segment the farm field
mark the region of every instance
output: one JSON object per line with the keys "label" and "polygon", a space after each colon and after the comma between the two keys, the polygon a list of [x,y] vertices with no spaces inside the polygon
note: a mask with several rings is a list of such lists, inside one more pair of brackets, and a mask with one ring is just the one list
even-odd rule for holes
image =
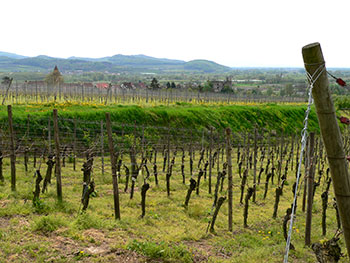
{"label": "farm field", "polygon": [[[301,129],[306,106],[269,104],[259,105],[197,105],[185,104],[155,107],[128,105],[117,106],[67,104],[44,104],[13,105],[12,109],[16,146],[16,191],[11,191],[11,179],[10,144],[7,114],[5,105],[0,108],[2,167],[4,180],[0,185],[0,256],[10,262],[183,262],[281,262],[284,254],[283,220],[293,200],[292,190],[295,178],[299,153],[300,135],[294,131]],[[312,243],[323,242],[332,238],[338,229],[336,211],[333,207],[333,190],[329,190],[326,221],[327,235],[322,235],[322,195],[327,189],[329,175],[324,151],[316,135],[314,166],[316,182],[320,184],[315,188],[311,234]],[[58,108],[62,183],[62,202],[58,201],[55,171],[52,167],[52,179],[47,191],[34,198],[37,175],[35,171],[39,169],[42,176],[46,176],[49,153],[55,153],[55,147],[52,108]],[[311,248],[304,246],[306,212],[302,211],[304,183],[299,188],[297,212],[292,239],[295,249],[290,252],[289,262],[316,262],[315,256]],[[111,115],[112,137],[114,145],[119,187],[120,219],[115,219],[115,205],[113,199],[113,184],[105,112]],[[231,150],[233,203],[232,209],[233,220],[231,232],[228,225],[228,145]],[[95,186],[86,211],[82,212],[83,182],[90,183],[93,179]],[[216,198],[227,197],[218,213],[213,232],[207,230],[214,213],[215,188],[219,191]],[[199,188],[192,191],[187,207],[183,206],[190,186],[191,173]],[[144,218],[142,217],[141,192],[147,182],[150,187],[146,193]],[[316,114],[312,112],[310,119],[310,131],[318,131]],[[279,186],[284,189],[276,209],[276,190]],[[256,197],[247,198],[248,189],[253,188],[256,181]],[[301,174],[309,173],[308,162],[303,162]],[[244,227],[244,209],[249,203],[247,223]],[[231,128],[230,144],[225,136],[225,128]],[[338,242],[343,252],[347,251],[344,242],[342,238]],[[132,181],[136,186],[131,200]],[[227,174],[218,181],[216,176],[223,173]],[[348,262],[347,255],[338,262]],[[154,168],[155,164],[157,168],[157,186]],[[211,185],[209,177],[211,161]],[[39,185],[41,192],[43,185],[42,181]],[[344,130],[345,139],[349,134]],[[346,138],[346,148],[350,144]],[[198,179],[201,171],[205,173]]]}

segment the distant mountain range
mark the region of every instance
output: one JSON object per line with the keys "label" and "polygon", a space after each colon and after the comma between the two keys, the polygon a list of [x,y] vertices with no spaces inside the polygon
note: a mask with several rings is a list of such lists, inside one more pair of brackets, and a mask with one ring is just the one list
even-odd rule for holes
{"label": "distant mountain range", "polygon": [[212,61],[204,60],[193,60],[188,62],[180,60],[175,60],[163,58],[158,58],[142,55],[122,55],[120,54],[108,57],[98,58],[71,57],[66,59],[60,58],[56,58],[42,55],[34,57],[28,57],[0,51],[0,71],[7,72],[47,72],[53,70],[56,64],[62,73],[97,72],[120,73],[179,73],[183,72],[194,73],[222,73],[231,71],[231,68],[218,64]]}

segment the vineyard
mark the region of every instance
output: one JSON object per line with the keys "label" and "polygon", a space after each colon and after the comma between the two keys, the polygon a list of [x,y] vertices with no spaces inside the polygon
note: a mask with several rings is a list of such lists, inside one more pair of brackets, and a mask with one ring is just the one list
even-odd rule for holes
{"label": "vineyard", "polygon": [[54,86],[35,81],[27,81],[19,83],[17,82],[10,85],[0,84],[0,100],[8,104],[31,103],[46,103],[54,101],[59,102],[75,101],[100,103],[105,105],[113,103],[123,104],[136,103],[164,104],[189,103],[187,102],[200,104],[207,103],[224,103],[231,104],[244,101],[247,102],[275,102],[284,103],[293,102],[305,102],[305,98],[291,97],[287,96],[283,97],[278,96],[272,97],[257,94],[249,96],[241,94],[205,92],[177,89],[162,89],[154,90],[146,88],[143,89],[139,88],[121,88],[120,86],[111,84],[108,88],[98,88],[90,83],[86,84],[82,83],[66,83]]}
{"label": "vineyard", "polygon": [[[284,253],[301,147],[299,130],[288,126],[274,129],[259,122],[257,117],[248,125],[242,131],[224,123],[211,127],[203,127],[194,125],[192,129],[175,125],[148,125],[141,122],[117,122],[108,112],[96,113],[94,119],[86,120],[65,115],[60,109],[38,117],[28,116],[18,109],[14,114],[9,106],[6,117],[2,118],[0,133],[0,232],[1,256],[15,262],[41,261],[46,262],[104,262],[108,261],[123,262],[281,262]],[[327,252],[329,257],[339,258],[341,262],[347,262],[345,245],[339,233],[341,226],[324,147],[317,131],[315,114],[309,122],[316,132],[310,134],[301,165],[302,180],[298,188],[296,218],[294,223],[290,257],[290,262],[315,262],[316,255]],[[342,130],[346,155],[350,153],[350,136],[348,128]],[[286,110],[284,114],[297,121],[297,117]]]}

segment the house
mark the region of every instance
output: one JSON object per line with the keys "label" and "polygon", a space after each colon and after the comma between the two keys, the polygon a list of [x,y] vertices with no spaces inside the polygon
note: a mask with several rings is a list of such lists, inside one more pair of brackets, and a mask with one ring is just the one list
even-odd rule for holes
{"label": "house", "polygon": [[136,89],[135,85],[133,83],[129,82],[124,82],[120,85],[121,89],[128,90],[132,90]]}
{"label": "house", "polygon": [[226,80],[222,81],[211,81],[211,82],[213,86],[213,91],[216,92],[221,92],[222,89],[226,86],[230,88],[231,90],[232,88],[232,79],[231,77],[227,77]]}
{"label": "house", "polygon": [[135,83],[133,84],[136,89],[147,89],[148,87],[145,83],[141,82],[137,82],[139,83]]}
{"label": "house", "polygon": [[109,83],[95,83],[94,86],[95,88],[103,90],[103,89],[107,89],[111,87],[111,84]]}

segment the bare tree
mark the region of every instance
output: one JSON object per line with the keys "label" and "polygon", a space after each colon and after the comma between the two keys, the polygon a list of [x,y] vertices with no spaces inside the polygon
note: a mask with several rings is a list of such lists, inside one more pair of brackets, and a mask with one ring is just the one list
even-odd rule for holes
{"label": "bare tree", "polygon": [[5,95],[2,102],[2,105],[4,105],[7,95],[8,97],[8,92],[11,86],[13,80],[14,79],[6,76],[4,78],[3,76],[2,83],[3,85],[7,85],[7,87]]}

